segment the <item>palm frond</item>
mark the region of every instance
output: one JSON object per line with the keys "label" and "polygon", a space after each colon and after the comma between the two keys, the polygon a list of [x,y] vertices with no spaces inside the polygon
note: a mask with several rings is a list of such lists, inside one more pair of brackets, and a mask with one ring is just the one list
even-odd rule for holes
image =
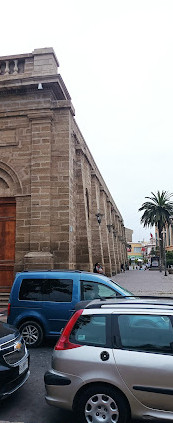
{"label": "palm frond", "polygon": [[148,226],[153,226],[155,225],[161,228],[162,228],[167,224],[169,225],[171,220],[171,216],[173,216],[173,201],[169,201],[173,195],[172,192],[170,195],[167,191],[163,190],[161,193],[158,189],[157,194],[156,194],[152,192],[150,198],[149,196],[145,197],[148,201],[144,202],[140,208],[139,207],[139,211],[144,211],[140,221],[144,226],[144,227]]}

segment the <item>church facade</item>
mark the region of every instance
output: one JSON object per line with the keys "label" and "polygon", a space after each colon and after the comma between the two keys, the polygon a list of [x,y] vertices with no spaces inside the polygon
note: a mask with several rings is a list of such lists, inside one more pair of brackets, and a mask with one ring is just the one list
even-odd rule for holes
{"label": "church facade", "polygon": [[70,96],[61,76],[58,72],[59,63],[52,48],[36,49],[32,53],[13,56],[0,57],[0,286],[11,286],[16,271],[36,269],[80,269],[92,271],[95,262],[101,262],[107,275],[115,274],[120,271],[121,263],[125,263],[127,257],[126,248],[125,231],[123,219],[101,175],[86,143],[74,118],[75,113]]}

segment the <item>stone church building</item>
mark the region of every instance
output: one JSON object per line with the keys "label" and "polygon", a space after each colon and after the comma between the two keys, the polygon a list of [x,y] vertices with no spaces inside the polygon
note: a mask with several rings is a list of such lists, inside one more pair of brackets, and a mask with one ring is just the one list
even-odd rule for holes
{"label": "stone church building", "polygon": [[101,262],[107,275],[115,274],[120,271],[120,265],[126,261],[126,249],[125,230],[122,217],[102,177],[74,118],[75,113],[70,96],[61,76],[58,72],[58,61],[52,48],[35,49],[33,53],[0,57],[0,287],[11,286],[15,271],[34,269],[81,269],[92,271],[95,262]]}

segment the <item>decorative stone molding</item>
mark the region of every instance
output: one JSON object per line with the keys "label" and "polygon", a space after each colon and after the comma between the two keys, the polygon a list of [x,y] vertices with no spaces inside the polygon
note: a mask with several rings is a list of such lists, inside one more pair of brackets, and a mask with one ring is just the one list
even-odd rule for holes
{"label": "decorative stone molding", "polygon": [[35,111],[28,113],[28,117],[31,121],[33,120],[38,121],[47,120],[47,119],[51,121],[53,120],[53,112],[51,111],[43,110],[40,112],[35,112]]}
{"label": "decorative stone molding", "polygon": [[20,182],[17,175],[16,174],[13,169],[6,164],[0,161],[0,167],[1,189],[5,189],[7,190],[6,194],[14,195],[21,194],[22,192],[22,190]]}

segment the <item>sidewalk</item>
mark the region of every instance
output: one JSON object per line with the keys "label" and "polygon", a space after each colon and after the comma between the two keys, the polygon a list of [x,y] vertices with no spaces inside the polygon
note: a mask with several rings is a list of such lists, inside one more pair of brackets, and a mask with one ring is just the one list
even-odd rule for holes
{"label": "sidewalk", "polygon": [[135,294],[142,295],[168,296],[173,297],[173,274],[165,276],[164,272],[145,270],[128,270],[124,272],[116,275],[112,279],[128,290]]}

